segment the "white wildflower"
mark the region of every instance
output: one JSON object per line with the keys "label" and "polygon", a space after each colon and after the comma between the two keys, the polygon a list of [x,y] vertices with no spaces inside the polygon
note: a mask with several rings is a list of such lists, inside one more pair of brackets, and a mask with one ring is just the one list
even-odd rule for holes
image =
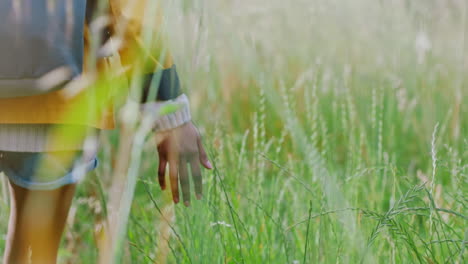
{"label": "white wildflower", "polygon": [[431,42],[428,36],[424,31],[420,31],[416,36],[415,43],[415,48],[417,56],[418,63],[421,64],[423,63],[426,57],[426,54],[431,50],[432,46]]}
{"label": "white wildflower", "polygon": [[212,227],[218,225],[224,226],[226,227],[230,227],[228,228],[232,227],[232,225],[225,223],[227,222],[221,221],[216,221],[218,222],[214,222],[210,223],[211,228]]}

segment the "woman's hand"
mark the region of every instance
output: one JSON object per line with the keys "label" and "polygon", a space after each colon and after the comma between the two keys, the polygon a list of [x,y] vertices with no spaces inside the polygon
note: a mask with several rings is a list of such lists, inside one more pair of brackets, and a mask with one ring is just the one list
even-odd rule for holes
{"label": "woman's hand", "polygon": [[201,199],[202,195],[202,175],[200,165],[208,169],[212,169],[212,166],[208,159],[206,152],[202,144],[200,135],[191,121],[181,126],[168,131],[159,132],[157,136],[162,136],[159,141],[157,146],[159,157],[159,163],[158,176],[160,185],[163,191],[166,189],[165,173],[167,165],[169,164],[169,174],[170,184],[173,200],[176,205],[179,201],[179,182],[182,189],[182,194],[185,206],[190,206],[190,190],[189,169],[190,169],[197,199]]}

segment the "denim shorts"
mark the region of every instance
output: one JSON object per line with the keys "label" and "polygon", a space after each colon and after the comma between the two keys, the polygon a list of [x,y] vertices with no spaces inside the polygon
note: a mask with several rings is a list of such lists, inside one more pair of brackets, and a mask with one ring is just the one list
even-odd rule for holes
{"label": "denim shorts", "polygon": [[69,184],[74,184],[78,182],[84,177],[86,173],[93,170],[97,167],[98,161],[95,155],[89,158],[84,158],[80,151],[58,152],[22,152],[0,151],[0,172],[4,172],[11,182],[21,187],[32,190],[51,190],[59,188]]}

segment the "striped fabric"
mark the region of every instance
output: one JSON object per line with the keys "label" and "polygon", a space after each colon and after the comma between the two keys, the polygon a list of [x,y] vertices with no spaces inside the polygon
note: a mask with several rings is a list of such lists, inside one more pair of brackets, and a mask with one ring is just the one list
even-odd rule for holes
{"label": "striped fabric", "polygon": [[0,150],[3,151],[28,152],[60,151],[71,150],[80,150],[84,147],[80,144],[69,142],[53,148],[47,144],[47,135],[51,128],[57,125],[43,124],[0,124]]}
{"label": "striped fabric", "polygon": [[[78,129],[79,125],[41,124],[0,124],[0,151],[31,152],[59,151],[76,150],[83,150],[83,144],[76,142],[64,142],[64,144],[51,146],[51,144],[47,144],[48,136],[49,131],[53,128],[57,128],[57,126],[73,126]],[[151,112],[157,114],[161,108],[168,104],[177,104],[181,107],[175,112],[160,116],[154,125],[154,131],[164,131],[172,129],[187,123],[191,120],[190,108],[188,99],[186,95],[182,94],[176,99],[163,102],[150,102],[142,105],[142,110]]]}

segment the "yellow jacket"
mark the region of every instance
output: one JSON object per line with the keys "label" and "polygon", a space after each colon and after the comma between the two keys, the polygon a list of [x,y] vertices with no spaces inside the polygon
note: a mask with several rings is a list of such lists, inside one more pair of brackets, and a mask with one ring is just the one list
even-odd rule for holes
{"label": "yellow jacket", "polygon": [[[96,63],[86,62],[87,55],[85,59],[84,76],[93,81],[83,89],[71,96],[65,89],[36,96],[0,99],[0,124],[80,124],[105,129],[114,128],[113,100],[111,95],[115,93],[114,89],[125,89],[126,84],[97,80],[118,75],[115,71],[115,61],[119,61],[121,76],[133,77],[138,74],[151,73],[172,67],[173,63],[169,54],[165,51],[163,34],[160,33],[161,15],[158,8],[153,5],[159,1],[149,0],[109,0],[109,19],[115,40],[114,42],[120,43],[112,60],[108,59],[98,59]],[[85,54],[89,54],[91,49],[89,28],[85,36]],[[143,37],[152,32],[152,41],[148,46]],[[101,79],[101,75],[108,76]]]}

